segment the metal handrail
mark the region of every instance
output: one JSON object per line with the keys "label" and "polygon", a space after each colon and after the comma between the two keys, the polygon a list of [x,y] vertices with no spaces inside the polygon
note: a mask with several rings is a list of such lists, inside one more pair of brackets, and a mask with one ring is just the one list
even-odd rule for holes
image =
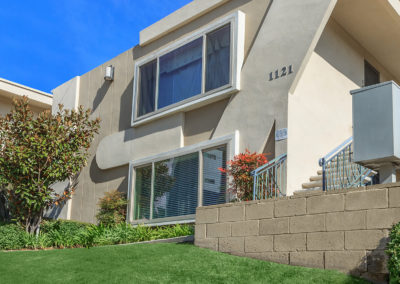
{"label": "metal handrail", "polygon": [[287,154],[282,154],[264,165],[258,168],[250,173],[254,176],[253,195],[253,200],[267,199],[268,198],[275,197],[284,196],[286,191],[286,168]]}
{"label": "metal handrail", "polygon": [[322,168],[322,186],[324,191],[334,189],[342,189],[361,186],[365,185],[369,183],[373,183],[373,180],[369,181],[365,181],[375,174],[372,170],[355,163],[353,157],[353,138],[351,137],[345,141],[325,156],[319,160],[320,165]]}
{"label": "metal handrail", "polygon": [[342,143],[326,155],[322,158],[319,161],[319,165],[322,166],[322,163],[325,161],[327,161],[333,158],[335,154],[336,154],[344,148],[344,147],[353,142],[353,137],[350,137],[347,139]]}

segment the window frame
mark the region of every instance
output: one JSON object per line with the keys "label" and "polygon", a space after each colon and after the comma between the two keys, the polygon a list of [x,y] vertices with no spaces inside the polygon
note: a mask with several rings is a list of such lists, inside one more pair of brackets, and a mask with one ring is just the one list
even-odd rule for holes
{"label": "window frame", "polygon": [[[161,225],[183,223],[191,223],[195,221],[195,214],[191,215],[179,216],[146,220],[147,219],[134,220],[135,200],[136,169],[146,166],[152,165],[152,177],[151,196],[153,196],[154,186],[154,164],[157,162],[197,152],[199,153],[198,189],[198,202],[197,207],[202,206],[203,200],[203,151],[226,145],[227,149],[226,154],[227,155],[226,160],[232,160],[239,152],[239,133],[237,130],[235,133],[225,136],[193,145],[177,149],[167,152],[129,162],[128,187],[128,196],[127,215],[126,222],[136,225],[138,224]],[[150,210],[152,210],[153,206],[151,201],[150,206]],[[229,183],[229,179],[227,178],[226,182]]]}
{"label": "window frame", "polygon": [[[196,108],[227,97],[233,93],[240,90],[240,71],[244,60],[245,14],[240,11],[236,12],[213,22],[190,35],[184,38],[142,58],[135,63],[134,70],[133,98],[131,120],[131,126],[135,127],[156,119],[158,119],[178,112]],[[159,83],[160,57],[201,37],[203,38],[202,55],[202,72],[201,93],[181,101],[159,109],[158,108]],[[229,83],[216,89],[205,92],[206,62],[206,54],[207,34],[221,28],[230,23],[231,42],[230,59],[230,78]],[[139,95],[139,81],[140,67],[154,60],[157,60],[157,72],[155,102],[155,110],[142,116],[137,115]]]}

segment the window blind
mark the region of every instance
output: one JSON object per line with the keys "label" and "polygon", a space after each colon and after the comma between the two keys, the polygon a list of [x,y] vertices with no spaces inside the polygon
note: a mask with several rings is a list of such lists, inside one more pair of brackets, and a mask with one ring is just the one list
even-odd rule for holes
{"label": "window blind", "polygon": [[203,150],[203,206],[207,206],[212,205],[226,203],[226,174],[220,171],[219,168],[226,169],[226,146],[222,146],[217,148],[207,150]]}
{"label": "window blind", "polygon": [[153,210],[153,219],[187,215],[194,214],[198,203],[198,179],[199,157],[197,152],[155,163],[154,203]]}
{"label": "window blind", "polygon": [[150,211],[151,189],[152,165],[141,167],[136,169],[135,192],[134,220],[138,220],[145,219],[150,220]]}

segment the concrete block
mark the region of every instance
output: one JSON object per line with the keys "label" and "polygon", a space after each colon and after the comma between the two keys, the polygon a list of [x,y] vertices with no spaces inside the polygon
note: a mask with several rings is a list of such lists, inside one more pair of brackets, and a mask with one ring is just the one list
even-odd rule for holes
{"label": "concrete block", "polygon": [[243,205],[239,205],[235,206],[223,207],[219,208],[219,222],[226,222],[239,221],[243,221],[244,219],[244,210],[245,206]]}
{"label": "concrete block", "polygon": [[249,237],[245,237],[245,252],[249,252],[251,253],[256,252],[260,252],[273,251],[273,236],[251,236]]}
{"label": "concrete block", "polygon": [[290,233],[312,232],[323,231],[325,231],[325,214],[321,214],[319,215],[308,215],[302,216],[290,217],[289,227],[290,229]]}
{"label": "concrete block", "polygon": [[274,214],[274,203],[275,202],[272,201],[268,202],[262,202],[264,203],[246,205],[245,208],[246,220],[251,220],[255,219],[259,220],[260,219],[264,219],[273,218]]}
{"label": "concrete block", "polygon": [[327,231],[334,231],[353,230],[366,229],[366,211],[355,211],[353,212],[344,212],[330,213],[326,214],[326,227]]}
{"label": "concrete block", "polygon": [[201,224],[197,225],[196,223],[195,228],[195,239],[205,239],[206,237],[206,224]]}
{"label": "concrete block", "polygon": [[289,253],[287,252],[264,252],[262,253],[247,253],[246,255],[249,257],[257,259],[266,261],[279,263],[284,264],[289,264]]}
{"label": "concrete block", "polygon": [[259,230],[260,235],[265,235],[284,234],[289,233],[289,218],[275,218],[277,219],[261,220],[259,225],[260,231]]}
{"label": "concrete block", "polygon": [[360,191],[350,192],[346,194],[345,201],[345,210],[360,210],[367,209],[384,208],[388,208],[388,189],[384,188],[385,189],[379,189]]}
{"label": "concrete block", "polygon": [[298,198],[294,199],[291,199],[279,200],[275,202],[275,217],[281,217],[292,216],[305,215],[306,213],[306,198]]}
{"label": "concrete block", "polygon": [[400,207],[400,187],[389,188],[389,207]]}
{"label": "concrete block", "polygon": [[345,232],[345,249],[350,250],[361,250],[368,249],[373,250],[378,249],[379,250],[385,249],[388,241],[388,231],[384,230],[361,230],[357,231],[351,231]]}
{"label": "concrete block", "polygon": [[307,250],[316,251],[323,251],[330,250],[328,251],[343,250],[344,248],[344,232],[318,232],[316,233],[311,233],[307,234]]}
{"label": "concrete block", "polygon": [[211,209],[197,209],[196,212],[196,224],[214,223],[218,222],[218,208],[213,208]]}
{"label": "concrete block", "polygon": [[310,214],[324,213],[342,211],[344,210],[344,196],[341,194],[332,194],[328,195],[312,196],[307,198],[307,213]]}
{"label": "concrete block", "polygon": [[195,245],[199,247],[213,250],[218,251],[218,238],[214,238],[200,239],[196,239],[195,237]]}
{"label": "concrete block", "polygon": [[324,253],[322,252],[290,252],[290,265],[302,266],[307,267],[319,268],[323,269],[324,267]]}
{"label": "concrete block", "polygon": [[207,238],[212,237],[226,237],[231,236],[231,224],[229,223],[218,223],[216,224],[207,224],[206,230]]}
{"label": "concrete block", "polygon": [[306,249],[306,234],[287,234],[283,235],[274,235],[274,250],[279,252],[280,251],[288,252],[297,251],[305,251]]}
{"label": "concrete block", "polygon": [[232,236],[255,236],[259,234],[259,221],[257,220],[252,220],[250,221],[244,221],[236,222],[232,223]]}
{"label": "concrete block", "polygon": [[325,254],[325,269],[333,269],[348,273],[350,272],[354,273],[355,272],[364,272],[367,270],[366,261],[366,255],[365,251],[326,251]]}
{"label": "concrete block", "polygon": [[229,237],[227,238],[220,238],[219,241],[219,251],[222,252],[244,252],[244,237]]}
{"label": "concrete block", "polygon": [[368,272],[376,274],[382,273],[385,274],[389,273],[387,266],[387,265],[389,258],[387,254],[386,254],[384,250],[373,250],[375,251],[371,251],[367,252],[367,264]]}
{"label": "concrete block", "polygon": [[393,225],[399,223],[400,221],[400,208],[390,208],[386,209],[380,209],[368,210],[367,213],[367,229],[391,229]]}

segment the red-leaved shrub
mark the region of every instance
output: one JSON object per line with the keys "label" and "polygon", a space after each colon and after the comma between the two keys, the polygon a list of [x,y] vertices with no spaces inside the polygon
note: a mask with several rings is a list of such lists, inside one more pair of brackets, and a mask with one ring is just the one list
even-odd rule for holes
{"label": "red-leaved shrub", "polygon": [[247,148],[244,153],[239,154],[235,156],[233,160],[229,161],[226,169],[220,168],[218,169],[222,172],[225,173],[231,177],[231,181],[228,190],[236,195],[236,199],[239,201],[247,201],[253,199],[253,188],[254,178],[251,174],[252,171],[263,165],[267,163],[268,161],[264,154],[251,153]]}

